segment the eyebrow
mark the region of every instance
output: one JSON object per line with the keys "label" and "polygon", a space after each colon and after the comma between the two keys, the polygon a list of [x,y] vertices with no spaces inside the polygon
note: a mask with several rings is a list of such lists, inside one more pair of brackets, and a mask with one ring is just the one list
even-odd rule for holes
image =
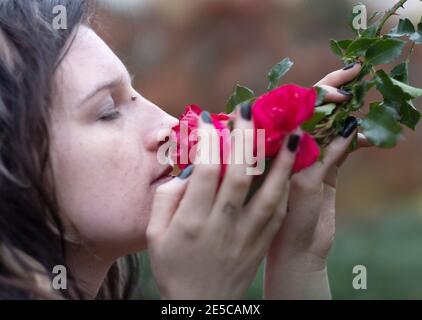
{"label": "eyebrow", "polygon": [[91,99],[100,92],[109,89],[114,88],[120,85],[125,79],[127,77],[129,78],[132,83],[132,77],[127,70],[126,70],[124,75],[121,76],[117,78],[115,78],[111,80],[105,81],[96,86],[95,89],[88,94],[80,100],[79,105],[83,105],[84,104]]}

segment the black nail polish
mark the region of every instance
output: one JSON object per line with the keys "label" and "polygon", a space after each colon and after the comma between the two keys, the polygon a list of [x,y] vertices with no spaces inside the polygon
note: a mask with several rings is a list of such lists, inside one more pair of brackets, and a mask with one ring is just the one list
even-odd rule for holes
{"label": "black nail polish", "polygon": [[211,124],[212,124],[212,119],[210,113],[207,111],[203,111],[201,115],[202,120],[206,123]]}
{"label": "black nail polish", "polygon": [[178,178],[179,178],[183,180],[189,178],[193,171],[193,165],[189,165],[189,166],[184,169],[184,170],[179,173]]}
{"label": "black nail polish", "polygon": [[354,67],[356,64],[354,61],[353,63],[351,63],[347,65],[342,69],[344,70],[348,70]]}
{"label": "black nail polish", "polygon": [[287,145],[287,147],[289,151],[294,152],[296,151],[299,145],[300,137],[299,135],[295,135],[295,134],[290,136]]}
{"label": "black nail polish", "polygon": [[344,138],[348,138],[356,129],[358,125],[358,122],[356,118],[354,117],[349,117],[345,120],[345,124],[341,132],[340,131],[340,136],[342,136]]}
{"label": "black nail polish", "polygon": [[349,97],[353,96],[352,92],[342,89],[337,89],[338,92],[343,95]]}
{"label": "black nail polish", "polygon": [[249,102],[244,102],[246,103],[242,103],[240,109],[242,118],[248,121],[250,121],[252,117],[252,112],[251,107],[252,109],[252,104]]}

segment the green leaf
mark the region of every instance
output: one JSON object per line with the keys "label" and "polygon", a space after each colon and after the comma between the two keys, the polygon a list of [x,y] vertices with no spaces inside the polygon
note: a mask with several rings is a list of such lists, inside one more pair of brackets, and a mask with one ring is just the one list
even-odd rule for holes
{"label": "green leaf", "polygon": [[248,88],[243,86],[237,85],[234,92],[229,99],[226,106],[226,113],[228,114],[232,112],[233,112],[237,105],[241,103],[252,99],[255,98],[255,94],[252,90]]}
{"label": "green leaf", "polygon": [[404,92],[410,96],[411,96],[411,99],[415,99],[421,96],[422,96],[422,89],[416,88],[404,83],[394,79],[392,79],[393,84],[400,87]]}
{"label": "green leaf", "polygon": [[390,76],[394,79],[402,82],[408,84],[408,67],[409,63],[407,61],[402,63],[401,63],[393,68],[391,72],[390,71]]}
{"label": "green leaf", "polygon": [[372,38],[376,36],[377,28],[378,28],[378,24],[375,24],[371,26],[370,27],[363,31],[361,37],[366,38]]}
{"label": "green leaf", "polygon": [[284,58],[283,60],[278,63],[272,68],[268,74],[269,85],[267,89],[269,91],[275,89],[278,85],[279,81],[292,67],[294,63],[288,58]]}
{"label": "green leaf", "polygon": [[375,80],[376,82],[377,88],[383,96],[384,100],[389,103],[389,105],[393,107],[398,111],[400,110],[400,106],[402,103],[412,99],[411,95],[403,91],[401,87],[393,83],[393,79],[392,79],[382,70],[378,70],[376,76]]}
{"label": "green leaf", "polygon": [[409,38],[410,40],[415,42],[417,44],[422,44],[422,33],[418,32],[416,32],[412,34]]}
{"label": "green leaf", "polygon": [[335,113],[334,126],[337,132],[339,132],[343,129],[345,122],[345,121],[349,115],[349,112],[345,111],[346,110],[342,110]]}
{"label": "green leaf", "polygon": [[316,98],[315,106],[318,106],[322,104],[328,92],[324,89],[321,87],[317,87],[319,86],[315,87],[315,88],[317,92],[317,100]]}
{"label": "green leaf", "polygon": [[388,35],[388,36],[395,37],[409,36],[415,32],[415,30],[414,26],[410,20],[406,18],[407,19],[400,19],[399,23]]}
{"label": "green leaf", "polygon": [[376,77],[377,87],[384,97],[384,104],[389,107],[395,110],[397,114],[397,119],[403,124],[412,129],[414,129],[420,120],[420,112],[414,108],[410,101],[413,98],[422,95],[422,90],[410,86],[391,78],[383,71],[379,70]]}
{"label": "green leaf", "polygon": [[368,63],[372,65],[386,64],[390,63],[394,60],[400,56],[406,43],[403,41],[395,39],[383,39],[378,41],[369,48],[366,53],[366,58]]}
{"label": "green leaf", "polygon": [[357,77],[356,76],[356,81],[360,81],[364,79],[369,73],[370,75],[371,69],[372,71],[372,66],[369,64],[365,63],[362,68]]}
{"label": "green leaf", "polygon": [[413,106],[409,103],[403,103],[400,109],[400,113],[401,117],[400,122],[409,128],[413,130],[415,130],[416,126],[420,120],[421,116],[420,112]]}
{"label": "green leaf", "polygon": [[350,102],[346,104],[345,108],[346,110],[355,111],[359,109],[363,106],[364,102],[364,98],[367,92],[375,85],[375,81],[371,80],[362,80],[362,81],[355,84],[352,88],[353,97],[350,101]]}
{"label": "green leaf", "polygon": [[343,51],[339,44],[336,40],[332,39],[330,41],[330,47],[332,51],[337,57],[342,58],[343,56]]}
{"label": "green leaf", "polygon": [[347,40],[341,40],[337,41],[337,42],[341,49],[346,50],[348,47],[353,41],[354,40],[345,39]]}
{"label": "green leaf", "polygon": [[312,133],[312,132],[315,128],[315,127],[323,118],[332,114],[332,112],[336,109],[336,105],[335,103],[332,103],[317,107],[316,106],[315,111],[313,117],[307,121],[302,125],[302,129],[307,132]]}
{"label": "green leaf", "polygon": [[371,142],[375,145],[382,148],[390,148],[394,147],[402,136],[402,132],[403,130],[398,122],[394,119],[394,110],[390,108],[382,106],[380,103],[376,102],[376,103],[371,104],[370,111],[361,122],[361,126],[364,134],[368,139]]}
{"label": "green leaf", "polygon": [[422,18],[421,21],[418,25],[417,27],[417,31],[410,35],[409,39],[417,44],[422,44]]}
{"label": "green leaf", "polygon": [[328,116],[332,114],[332,113],[335,109],[336,108],[336,104],[334,103],[328,103],[330,104],[323,105],[316,108],[315,109],[315,113],[320,113],[324,115],[324,116]]}
{"label": "green leaf", "polygon": [[350,58],[360,56],[364,56],[367,50],[373,45],[379,41],[381,41],[377,38],[359,38],[351,43],[348,47],[345,53],[345,56]]}

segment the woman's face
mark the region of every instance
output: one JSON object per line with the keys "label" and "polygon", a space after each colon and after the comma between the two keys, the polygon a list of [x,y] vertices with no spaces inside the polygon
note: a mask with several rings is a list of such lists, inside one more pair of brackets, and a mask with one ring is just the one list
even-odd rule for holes
{"label": "woman's face", "polygon": [[[141,96],[132,88],[131,78],[123,64],[105,43],[89,28],[81,26],[76,36],[58,70],[56,77],[57,92],[54,93],[51,126],[51,156],[57,194],[62,216],[72,225],[71,230],[97,255],[109,258],[115,258],[136,251],[144,249],[146,245],[145,235],[154,192],[157,186],[166,179],[156,179],[164,174],[168,176],[170,167],[159,163],[157,154],[162,138],[175,123],[175,119]],[[137,100],[131,100],[136,94]]]}

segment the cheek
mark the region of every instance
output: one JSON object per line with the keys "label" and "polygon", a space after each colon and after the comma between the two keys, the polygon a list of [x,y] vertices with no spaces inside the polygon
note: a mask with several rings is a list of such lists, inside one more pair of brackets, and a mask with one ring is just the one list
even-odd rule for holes
{"label": "cheek", "polygon": [[58,198],[62,213],[68,218],[77,230],[82,240],[91,246],[100,249],[106,247],[110,250],[113,246],[117,250],[123,249],[138,250],[145,246],[145,232],[149,217],[153,193],[149,184],[149,178],[150,172],[147,152],[142,148],[142,140],[131,138],[135,135],[117,133],[112,130],[103,130],[99,132],[68,136],[62,135],[58,136],[52,141],[53,161]]}

